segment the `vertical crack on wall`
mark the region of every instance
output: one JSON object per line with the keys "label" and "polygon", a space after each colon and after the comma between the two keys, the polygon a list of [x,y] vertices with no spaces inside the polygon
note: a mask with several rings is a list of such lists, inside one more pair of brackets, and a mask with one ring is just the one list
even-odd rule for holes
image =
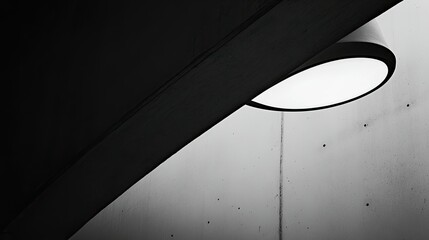
{"label": "vertical crack on wall", "polygon": [[283,192],[283,152],[284,128],[284,114],[285,113],[281,112],[281,123],[280,142],[280,154],[279,173],[279,230],[279,240],[282,240],[282,234],[283,216],[283,202],[282,198]]}

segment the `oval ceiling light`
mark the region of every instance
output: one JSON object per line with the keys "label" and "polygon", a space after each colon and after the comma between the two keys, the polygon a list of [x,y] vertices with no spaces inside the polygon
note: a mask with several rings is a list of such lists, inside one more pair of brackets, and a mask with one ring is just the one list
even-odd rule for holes
{"label": "oval ceiling light", "polygon": [[254,98],[248,105],[269,110],[284,111],[306,111],[322,109],[336,106],[353,101],[366,95],[376,90],[389,80],[395,70],[396,60],[394,54],[387,48],[377,24],[375,21],[371,21],[350,34],[314,57],[301,66],[285,79]]}

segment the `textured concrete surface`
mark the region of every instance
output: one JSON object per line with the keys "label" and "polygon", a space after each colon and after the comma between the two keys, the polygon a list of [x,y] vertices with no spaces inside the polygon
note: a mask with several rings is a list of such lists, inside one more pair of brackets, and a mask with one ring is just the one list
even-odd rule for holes
{"label": "textured concrete surface", "polygon": [[307,113],[285,113],[284,170],[283,229],[284,239],[429,239],[429,82],[427,81],[429,61],[429,29],[429,2],[422,0],[404,2],[379,17],[378,21],[388,44],[397,56],[397,69],[391,80],[382,88],[365,98],[343,106],[327,110]]}
{"label": "textured concrete surface", "polygon": [[281,114],[261,111],[250,107],[243,107],[185,147],[145,177],[97,215],[70,239],[229,239],[278,239],[279,172]]}

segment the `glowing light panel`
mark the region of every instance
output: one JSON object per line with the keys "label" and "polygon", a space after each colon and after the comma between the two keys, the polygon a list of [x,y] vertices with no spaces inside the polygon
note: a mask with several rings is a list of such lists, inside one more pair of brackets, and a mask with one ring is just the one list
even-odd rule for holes
{"label": "glowing light panel", "polygon": [[341,59],[321,64],[310,68],[294,75],[277,84],[256,97],[252,101],[271,107],[287,109],[305,109],[322,107],[344,102],[351,99],[358,97],[374,89],[384,81],[388,73],[388,67],[384,62],[376,59],[359,57],[360,58],[351,58]]}

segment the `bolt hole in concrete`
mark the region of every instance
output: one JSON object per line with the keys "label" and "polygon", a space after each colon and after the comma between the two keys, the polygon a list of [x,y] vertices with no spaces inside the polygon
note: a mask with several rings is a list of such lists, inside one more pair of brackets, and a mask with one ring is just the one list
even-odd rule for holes
{"label": "bolt hole in concrete", "polygon": [[411,105],[409,104],[405,105],[408,107]]}
{"label": "bolt hole in concrete", "polygon": [[326,144],[323,144],[323,147],[326,147]]}
{"label": "bolt hole in concrete", "polygon": [[364,127],[367,127],[367,124],[364,124]]}
{"label": "bolt hole in concrete", "polygon": [[369,206],[369,203],[366,203],[366,206]]}

